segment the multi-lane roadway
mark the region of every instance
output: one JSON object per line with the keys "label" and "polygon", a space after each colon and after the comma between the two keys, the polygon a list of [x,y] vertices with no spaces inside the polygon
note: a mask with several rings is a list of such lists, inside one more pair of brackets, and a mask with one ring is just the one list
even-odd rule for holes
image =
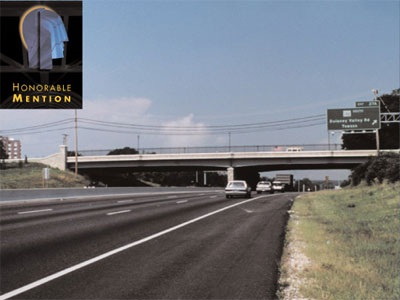
{"label": "multi-lane roadway", "polygon": [[1,244],[0,299],[248,299],[271,299],[275,297],[279,263],[287,218],[295,194],[255,195],[250,199],[237,198],[228,200],[221,191],[181,192],[146,194],[112,197],[61,199],[43,201],[0,203],[0,238]]}

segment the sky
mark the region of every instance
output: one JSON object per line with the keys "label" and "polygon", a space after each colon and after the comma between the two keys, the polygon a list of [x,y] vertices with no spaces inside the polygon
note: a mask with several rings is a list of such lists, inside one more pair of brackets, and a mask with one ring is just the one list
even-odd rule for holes
{"label": "sky", "polygon": [[[275,121],[324,114],[328,108],[354,107],[354,101],[367,101],[373,99],[372,89],[378,89],[380,94],[399,88],[399,1],[128,1],[110,1],[84,0],[83,8],[83,109],[78,112],[78,117],[129,123],[165,126],[192,126],[199,127]],[[126,134],[87,131],[79,129],[79,149],[112,149],[126,146],[137,147],[137,135],[140,135],[140,147],[206,146],[228,145],[228,135],[170,136],[166,135]],[[231,135],[231,145],[319,144],[328,142],[326,124],[312,127]],[[73,117],[74,112],[66,110],[1,110],[0,115],[0,129],[8,129],[36,125]],[[57,152],[64,132],[68,134],[68,147],[73,148],[73,129],[30,135],[10,136],[21,140],[23,154],[29,157],[39,157]],[[337,177],[347,176],[348,172],[323,171]],[[331,136],[331,142],[340,143],[340,133]]]}

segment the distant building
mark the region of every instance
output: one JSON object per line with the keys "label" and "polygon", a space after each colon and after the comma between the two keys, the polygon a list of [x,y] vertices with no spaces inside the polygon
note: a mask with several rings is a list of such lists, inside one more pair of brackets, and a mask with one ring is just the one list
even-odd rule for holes
{"label": "distant building", "polygon": [[4,136],[0,136],[0,140],[2,141],[5,148],[6,154],[7,154],[9,159],[21,159],[21,144],[20,140],[12,139],[14,138],[9,138]]}

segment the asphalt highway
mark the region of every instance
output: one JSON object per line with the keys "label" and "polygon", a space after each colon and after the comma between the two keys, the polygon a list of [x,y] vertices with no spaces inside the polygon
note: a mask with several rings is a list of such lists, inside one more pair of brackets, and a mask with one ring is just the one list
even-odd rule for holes
{"label": "asphalt highway", "polygon": [[255,195],[250,199],[240,198],[226,199],[223,192],[202,192],[137,195],[124,198],[59,200],[28,203],[1,204],[0,215],[1,266],[0,273],[0,299],[202,299],[271,299],[275,297],[279,262],[283,245],[284,231],[289,209],[296,194]]}

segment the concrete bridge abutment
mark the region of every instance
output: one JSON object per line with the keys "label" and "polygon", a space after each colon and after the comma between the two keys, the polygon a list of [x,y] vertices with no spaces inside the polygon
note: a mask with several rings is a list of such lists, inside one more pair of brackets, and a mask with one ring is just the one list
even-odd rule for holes
{"label": "concrete bridge abutment", "polygon": [[67,162],[68,150],[66,145],[60,145],[59,147],[60,151],[59,152],[43,158],[33,158],[29,159],[29,161],[34,162],[41,163],[51,167],[60,169],[61,170],[67,170]]}

